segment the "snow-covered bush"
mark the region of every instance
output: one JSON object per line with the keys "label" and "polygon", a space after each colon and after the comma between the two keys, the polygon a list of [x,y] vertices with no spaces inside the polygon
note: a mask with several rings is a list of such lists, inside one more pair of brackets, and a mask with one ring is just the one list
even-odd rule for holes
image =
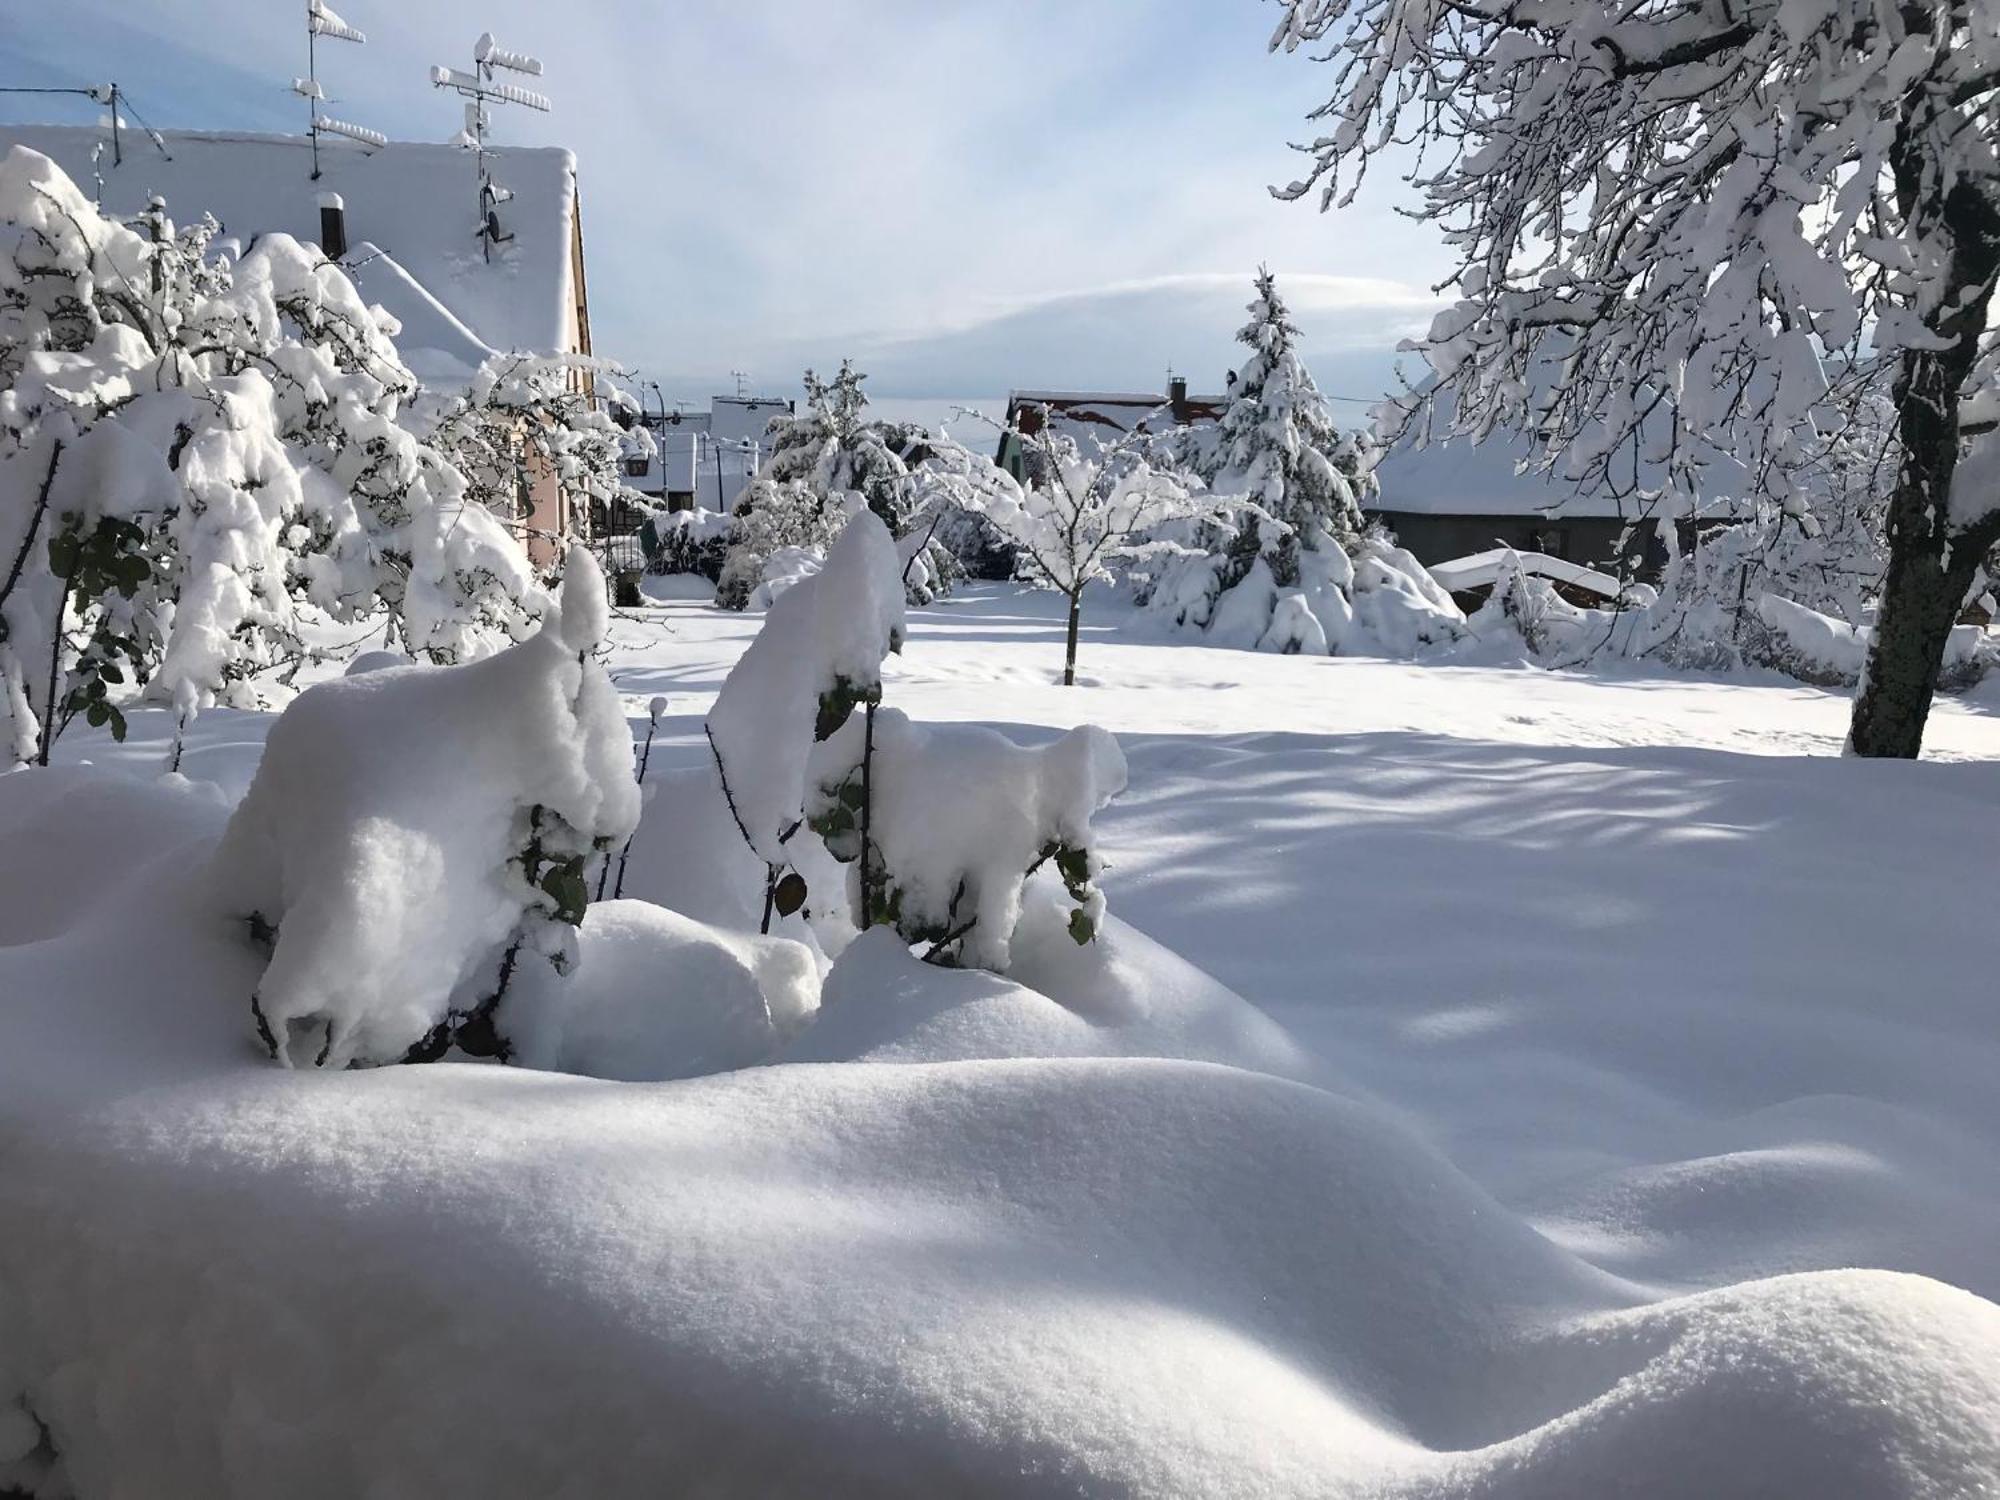
{"label": "snow-covered bush", "polygon": [[824,568],[794,584],[770,603],[760,632],[730,672],[709,714],[706,729],[724,795],[741,836],[767,868],[765,931],[774,910],[787,915],[802,903],[806,892],[786,848],[803,824],[809,760],[814,743],[831,738],[857,707],[880,702],[882,660],[901,647],[905,625],[903,585],[896,547],[885,524],[869,511],[855,514],[827,553]]}
{"label": "snow-covered bush", "polygon": [[296,698],[273,727],[252,785],[233,816],[210,869],[216,904],[271,950],[251,1006],[261,1040],[286,1065],[341,1066],[434,1058],[452,1044],[505,1057],[508,1047],[491,1018],[518,962],[569,967],[589,894],[585,867],[634,831],[640,814],[630,735],[610,679],[591,658],[609,621],[603,576],[585,548],[570,550],[560,604],[534,637],[490,658],[460,666],[388,668],[319,684]]}
{"label": "snow-covered bush", "polygon": [[[516,351],[488,358],[467,389],[451,398],[436,416],[430,441],[465,477],[469,498],[522,529],[531,524],[528,496],[537,478],[550,478],[570,506],[581,508],[572,518],[574,531],[589,536],[619,507],[650,508],[648,499],[622,482],[626,460],[653,456],[656,444],[643,424],[621,425],[612,415],[631,401],[609,383],[607,365],[581,356],[546,356]],[[602,400],[592,395],[586,377],[605,387]]]}
{"label": "snow-covered bush", "polygon": [[1091,942],[1102,924],[1105,901],[1094,880],[1102,865],[1089,827],[1092,815],[1126,786],[1126,763],[1113,737],[1097,726],[1081,726],[1045,747],[1027,748],[982,725],[917,725],[896,709],[882,709],[849,721],[813,751],[806,816],[835,858],[850,866],[847,901],[856,926],[890,925],[909,943],[929,943],[934,961],[1005,971],[1027,879],[1045,864],[1053,864],[1073,904],[1067,926],[1077,943]]}
{"label": "snow-covered bush", "polygon": [[123,732],[114,698],[135,684],[165,702],[258,705],[277,695],[258,678],[305,660],[302,609],[349,621],[385,609],[411,649],[443,661],[472,655],[528,632],[540,603],[524,554],[493,518],[467,501],[461,476],[405,424],[403,406],[416,384],[346,276],[316,249],[273,233],[236,263],[212,253],[213,221],[176,231],[159,203],[129,226],[105,218],[47,158],[17,146],[0,163],[0,550],[0,686],[4,686],[6,758],[46,760],[52,740],[76,714]]}
{"label": "snow-covered bush", "polygon": [[642,529],[641,537],[649,572],[664,575],[680,574],[697,575],[718,582],[730,544],[733,518],[716,511],[692,509],[681,511],[651,514]]}
{"label": "snow-covered bush", "polygon": [[[730,609],[748,608],[770,558],[787,546],[823,552],[857,509],[865,508],[880,519],[900,545],[920,530],[922,507],[906,456],[919,444],[920,434],[905,425],[868,420],[861,386],[866,377],[846,361],[830,383],[805,371],[806,410],[772,419],[769,430],[772,452],[736,507],[738,525],[720,579],[716,603]],[[905,552],[910,603],[925,603],[949,582],[950,571],[941,552],[914,563]],[[910,551],[929,553],[926,533]]]}

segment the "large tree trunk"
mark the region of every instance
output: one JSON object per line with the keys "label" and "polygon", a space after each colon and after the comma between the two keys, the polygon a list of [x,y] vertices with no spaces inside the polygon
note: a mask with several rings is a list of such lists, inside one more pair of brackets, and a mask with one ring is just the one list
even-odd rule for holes
{"label": "large tree trunk", "polygon": [[[1946,301],[1930,325],[1943,347],[1905,349],[1894,390],[1902,459],[1887,518],[1889,557],[1874,634],[1853,713],[1847,748],[1860,757],[1917,757],[1949,634],[1974,573],[2000,534],[2000,514],[1987,516],[1959,530],[1952,525],[1952,487],[1961,439],[1959,405],[1976,360],[2000,260],[2000,220],[1979,187],[1962,182],[1939,194],[1935,166],[1924,152],[1927,121],[1906,121],[1894,156],[1900,205],[1912,221],[1932,220],[1933,232],[1949,236],[1952,249],[1946,285],[1965,294]],[[1960,515],[1977,515],[1976,505],[1960,505]],[[2000,506],[2000,497],[1965,497]]]}
{"label": "large tree trunk", "polygon": [[1063,685],[1074,686],[1080,616],[1080,592],[1069,596],[1067,620],[1065,662]]}

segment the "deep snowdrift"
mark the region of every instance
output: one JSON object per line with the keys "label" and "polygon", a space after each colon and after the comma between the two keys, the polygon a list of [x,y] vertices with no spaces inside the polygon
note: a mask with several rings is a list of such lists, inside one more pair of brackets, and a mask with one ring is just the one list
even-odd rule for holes
{"label": "deep snowdrift", "polygon": [[[624,1083],[464,1063],[340,1073],[283,1072],[260,1057],[244,1007],[262,960],[207,908],[198,872],[255,760],[256,720],[214,715],[186,763],[230,787],[72,767],[0,777],[0,840],[38,853],[0,872],[0,1489],[41,1474],[43,1423],[79,1496],[490,1496],[835,1493],[1482,1496],[1960,1496],[2000,1484],[2000,1308],[1923,1276],[1824,1267],[1926,1264],[1990,1295],[2000,1255],[1971,1241],[1991,1198],[1993,1025],[1915,935],[1963,927],[1978,883],[1917,849],[1971,850],[1970,817],[1995,788],[1989,767],[1900,767],[1864,789],[1851,766],[1669,752],[1561,751],[1415,738],[1127,736],[1133,789],[1104,817],[1113,920],[1091,949],[1022,932],[1008,978],[920,967],[878,932],[844,951],[773,1065],[668,1083]],[[599,908],[581,938],[595,1002],[624,995],[617,953],[683,946],[722,964],[702,929],[632,901]],[[703,770],[700,644],[620,686],[678,692],[661,762],[691,787]],[[729,958],[738,1014],[780,1011],[803,956],[784,946]],[[672,850],[658,796],[635,845],[634,884],[657,896]],[[890,699],[930,715],[922,639]],[[988,714],[1032,722],[1046,699],[987,685]],[[1872,852],[1904,895],[1869,902],[1854,887]],[[1884,1019],[1867,1007],[1899,965],[1915,984]],[[1258,1008],[1139,931],[1163,937],[1262,1003]],[[141,715],[123,760],[137,768],[157,729]],[[1880,960],[1852,929],[1878,915]],[[1797,1172],[1816,1139],[1820,1179]]]}

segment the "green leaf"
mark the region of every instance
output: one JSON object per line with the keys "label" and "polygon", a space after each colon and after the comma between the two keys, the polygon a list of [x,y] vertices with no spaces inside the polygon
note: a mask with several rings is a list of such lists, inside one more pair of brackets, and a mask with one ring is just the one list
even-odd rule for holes
{"label": "green leaf", "polygon": [[850,781],[842,786],[838,799],[848,808],[858,810],[863,806],[865,795],[858,781]]}
{"label": "green leaf", "polygon": [[100,727],[106,723],[109,712],[109,706],[101,700],[94,700],[89,703],[85,711],[85,716],[89,725],[93,727]]}
{"label": "green leaf", "polygon": [[773,895],[773,907],[780,916],[790,916],[802,907],[808,895],[807,883],[798,872],[791,872],[777,882]]}
{"label": "green leaf", "polygon": [[122,670],[114,664],[108,661],[99,667],[99,674],[102,681],[121,685],[125,680]]}
{"label": "green leaf", "polygon": [[66,577],[74,571],[78,557],[78,541],[73,533],[61,533],[49,540],[47,551],[52,572],[61,577]]}
{"label": "green leaf", "polygon": [[113,706],[106,704],[112,734],[115,741],[122,744],[126,738],[128,727],[125,717],[120,710]]}
{"label": "green leaf", "polygon": [[1053,859],[1065,884],[1073,891],[1088,884],[1090,877],[1089,858],[1086,850],[1068,846],[1058,849]]}
{"label": "green leaf", "polygon": [[1069,934],[1078,945],[1086,945],[1094,939],[1095,933],[1094,923],[1088,914],[1082,909],[1075,909],[1071,914],[1068,925]]}

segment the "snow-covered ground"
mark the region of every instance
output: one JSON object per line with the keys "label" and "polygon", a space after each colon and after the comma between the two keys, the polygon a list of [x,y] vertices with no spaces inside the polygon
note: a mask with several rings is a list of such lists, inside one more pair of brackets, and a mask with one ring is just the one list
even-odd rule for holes
{"label": "snow-covered ground", "polygon": [[[885,701],[918,719],[991,723],[1034,742],[1086,720],[1118,734],[1130,789],[1098,818],[1112,925],[1092,950],[1018,941],[1012,980],[916,967],[879,931],[848,951],[780,1065],[655,1084],[456,1064],[325,1074],[276,1070],[253,1047],[245,1007],[259,962],[203,905],[200,862],[254,771],[270,717],[216,710],[194,725],[178,783],[158,782],[167,716],[135,712],[129,742],[66,737],[59,767],[0,779],[0,1190],[0,1464],[52,1437],[79,1495],[1055,1494],[1511,1496],[1961,1496],[2000,1488],[2000,1043],[1984,878],[2000,784],[2000,720],[1977,701],[1939,704],[1923,764],[1840,761],[1845,699],[1780,681],[1269,656],[1179,644],[1106,597],[1087,606],[1077,689],[1059,688],[1061,622],[1052,596],[984,586],[912,615],[908,648],[885,669]],[[615,679],[636,724],[666,694],[654,800],[627,888],[715,921],[741,903],[730,873],[688,867],[671,795],[706,764],[700,719],[758,622],[682,601],[615,621]]]}

